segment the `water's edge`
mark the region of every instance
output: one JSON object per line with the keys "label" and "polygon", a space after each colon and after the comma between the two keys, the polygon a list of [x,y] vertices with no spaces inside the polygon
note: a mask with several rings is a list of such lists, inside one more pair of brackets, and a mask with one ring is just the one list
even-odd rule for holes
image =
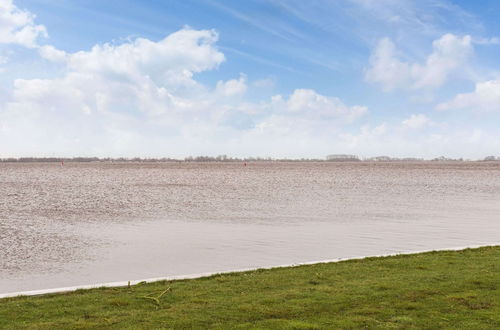
{"label": "water's edge", "polygon": [[196,279],[221,274],[238,273],[250,271],[254,271],[258,269],[270,269],[292,267],[325,263],[333,263],[350,260],[358,260],[375,257],[388,257],[402,255],[409,255],[432,252],[439,251],[457,251],[482,247],[495,246],[493,245],[469,245],[471,246],[454,247],[436,250],[437,249],[431,249],[416,251],[411,251],[374,255],[361,256],[348,258],[340,258],[305,262],[264,267],[252,268],[247,268],[214,272],[210,272],[162,277],[134,280],[91,284],[76,286],[26,291],[4,293],[0,293],[0,299],[23,296],[32,296],[59,293],[63,293],[72,292],[78,290],[92,289],[106,287],[125,287],[129,285],[135,285],[139,283],[150,283],[160,281],[170,281],[177,280]]}

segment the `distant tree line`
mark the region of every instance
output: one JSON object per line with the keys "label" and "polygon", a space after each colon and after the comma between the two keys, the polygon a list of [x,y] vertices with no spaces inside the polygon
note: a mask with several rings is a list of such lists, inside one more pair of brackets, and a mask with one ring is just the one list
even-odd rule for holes
{"label": "distant tree line", "polygon": [[176,161],[180,161],[175,159],[169,158],[139,158],[141,157],[127,158],[123,157],[115,158],[83,157],[74,157],[70,158],[60,157],[22,157],[20,158],[0,158],[0,162],[157,162]]}
{"label": "distant tree line", "polygon": [[324,159],[304,158],[293,159],[285,158],[258,157],[247,157],[245,158],[229,157],[226,155],[220,155],[215,157],[211,156],[199,156],[193,157],[191,156],[184,158],[184,161],[189,162],[253,162],[277,161],[275,162],[284,161],[288,162],[299,161],[309,161],[313,162],[324,161]]}
{"label": "distant tree line", "polygon": [[159,158],[144,158],[138,157],[128,158],[124,157],[114,158],[84,157],[74,157],[70,158],[60,157],[32,157],[10,158],[0,158],[0,162],[235,162],[270,161],[324,161],[324,159],[310,159],[308,158],[292,159],[285,158],[279,159],[268,157],[248,157],[244,158],[230,157],[226,155],[220,155],[218,156],[190,156],[183,159],[165,158],[167,157]]}
{"label": "distant tree line", "polygon": [[[9,158],[0,158],[0,162],[6,163],[11,162],[29,163],[30,162],[120,162],[210,162],[350,162],[354,161],[377,162],[398,162],[405,161],[409,162],[422,161],[428,161],[422,158],[397,158],[385,156],[380,156],[362,159],[354,155],[328,155],[326,159],[308,158],[282,158],[260,157],[248,157],[244,158],[230,157],[223,155],[217,156],[194,156],[185,157],[183,160],[165,157],[161,158],[144,158],[138,157],[128,158],[124,157],[114,158],[108,157],[104,158],[94,157],[73,157],[69,158],[63,157],[31,157]],[[431,161],[465,161],[461,158],[456,159],[443,157],[434,158],[429,160]],[[500,157],[489,156],[480,161],[500,161]]]}

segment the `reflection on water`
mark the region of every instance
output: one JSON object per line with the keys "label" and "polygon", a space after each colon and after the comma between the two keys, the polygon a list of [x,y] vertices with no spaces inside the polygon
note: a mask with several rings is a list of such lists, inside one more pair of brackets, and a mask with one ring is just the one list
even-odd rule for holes
{"label": "reflection on water", "polygon": [[500,243],[500,163],[433,163],[252,163],[245,167],[241,163],[226,164],[172,163],[150,164],[68,164],[63,167],[53,164],[0,164],[0,292],[5,292],[105,282],[273,265],[366,255]]}

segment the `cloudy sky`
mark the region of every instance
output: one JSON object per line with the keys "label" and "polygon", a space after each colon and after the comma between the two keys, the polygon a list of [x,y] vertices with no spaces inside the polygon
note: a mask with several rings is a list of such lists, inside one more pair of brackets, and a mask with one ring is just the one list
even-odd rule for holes
{"label": "cloudy sky", "polygon": [[150,1],[136,0],[0,0],[0,157],[25,156],[173,157],[180,158],[191,155],[213,155],[279,157],[321,157],[334,153],[356,154],[362,157],[385,155],[404,157],[460,157],[476,159],[500,153],[500,2],[495,0],[470,1],[422,0],[251,0],[247,1],[215,0]]}

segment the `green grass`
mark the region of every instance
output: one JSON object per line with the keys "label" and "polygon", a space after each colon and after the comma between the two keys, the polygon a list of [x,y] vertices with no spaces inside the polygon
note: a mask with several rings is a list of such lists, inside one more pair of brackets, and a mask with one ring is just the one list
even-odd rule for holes
{"label": "green grass", "polygon": [[85,328],[133,328],[186,328],[205,329],[209,328],[300,329],[330,328],[459,329],[500,329],[500,246],[452,252],[448,251],[350,261],[218,275],[199,279],[136,285],[129,288],[105,288],[42,296],[0,299],[0,328],[34,328],[38,329]]}

